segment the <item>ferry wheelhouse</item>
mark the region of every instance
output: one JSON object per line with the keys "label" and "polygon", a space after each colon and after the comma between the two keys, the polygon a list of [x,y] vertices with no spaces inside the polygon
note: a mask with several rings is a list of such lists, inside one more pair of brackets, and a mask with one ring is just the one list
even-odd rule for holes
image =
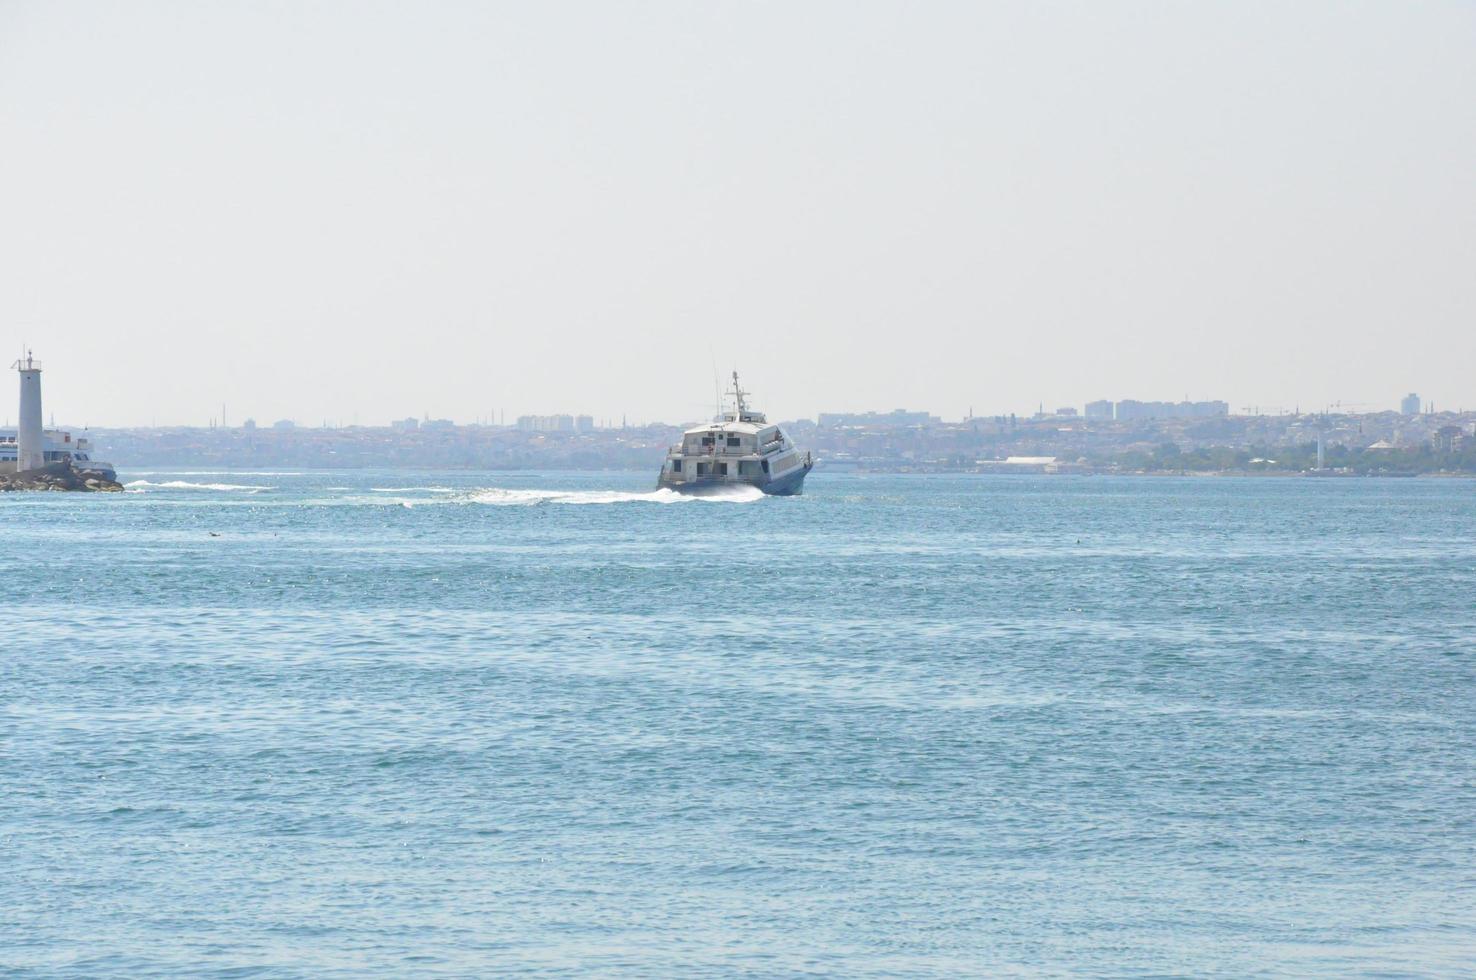
{"label": "ferry wheelhouse", "polygon": [[764,414],[747,407],[745,393],[738,385],[738,375],[734,371],[732,392],[733,408],[720,414],[710,423],[685,430],[682,442],[670,447],[657,486],[684,493],[701,494],[719,493],[734,486],[753,486],[771,495],[795,495],[801,493],[804,479],[813,466],[811,454],[800,452],[779,426],[768,423]]}

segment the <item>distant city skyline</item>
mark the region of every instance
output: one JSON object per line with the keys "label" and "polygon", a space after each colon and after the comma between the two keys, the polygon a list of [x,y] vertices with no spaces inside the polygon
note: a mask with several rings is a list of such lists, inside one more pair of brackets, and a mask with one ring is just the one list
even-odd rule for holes
{"label": "distant city skyline", "polygon": [[[822,425],[873,424],[952,424],[973,419],[1030,418],[1068,418],[1086,421],[1126,421],[1181,418],[1334,415],[1354,417],[1387,413],[1407,415],[1469,414],[1465,406],[1439,406],[1423,400],[1417,393],[1407,393],[1393,406],[1361,405],[1357,408],[1341,403],[1314,406],[1295,403],[1292,408],[1235,407],[1223,400],[1167,402],[1132,399],[1102,399],[1046,408],[1038,402],[1035,411],[967,411],[959,416],[948,416],[923,409],[895,408],[888,410],[869,409],[858,412],[818,412],[811,415],[771,416],[774,421],[810,420]],[[537,432],[585,432],[593,430],[691,424],[708,420],[708,416],[632,419],[628,416],[598,416],[583,412],[560,412],[544,414],[493,412],[469,418],[432,417],[429,413],[388,419],[330,416],[315,420],[289,416],[279,418],[214,414],[202,420],[157,420],[126,424],[104,422],[96,425],[66,416],[60,422],[47,400],[47,427],[126,428],[384,428],[406,431],[443,429],[455,426],[483,426]],[[13,428],[15,412],[0,412],[4,428]]]}
{"label": "distant city skyline", "polygon": [[707,414],[715,373],[738,368],[762,409],[782,419],[902,407],[945,415],[1023,413],[1098,399],[1229,400],[1233,410],[1395,405],[1410,390],[1438,406],[1476,406],[1469,365],[1476,361],[1476,110],[1476,5],[1212,4],[895,3],[478,5],[18,3],[0,5],[0,268],[0,351],[31,345],[47,363],[47,401],[60,417],[94,426],[206,422],[224,403],[231,418],[361,421],[587,413],[597,418],[688,420]]}
{"label": "distant city skyline", "polygon": [[[976,417],[968,420],[945,420],[924,412],[823,413],[818,420],[785,420],[786,430],[829,471],[848,468],[876,471],[1063,474],[1184,471],[1229,473],[1326,471],[1330,475],[1476,474],[1476,412],[1458,416],[1424,414],[1229,416],[1215,413],[1224,405],[1177,405],[1125,402],[1121,419],[1086,419],[1073,409],[1062,415]],[[401,419],[386,427],[320,428],[286,424],[233,428],[99,429],[89,434],[113,463],[133,468],[160,466],[258,468],[307,466],[508,469],[657,469],[682,429],[672,424],[604,427],[588,416],[522,416],[506,428]],[[5,434],[0,431],[0,457],[7,449]]]}
{"label": "distant city skyline", "polygon": [[[1268,404],[1251,404],[1242,399],[1105,397],[1069,400],[1037,399],[1031,406],[978,408],[973,400],[954,397],[941,399],[948,404],[967,403],[955,416],[923,405],[864,406],[847,409],[840,414],[909,413],[955,418],[1007,415],[1029,416],[1043,411],[1050,414],[1068,406],[1091,420],[1094,404],[1114,406],[1121,402],[1156,405],[1222,403],[1230,415],[1268,415],[1325,412],[1360,414],[1390,411],[1412,414],[1428,411],[1465,412],[1465,402],[1439,404],[1417,392],[1406,392],[1387,398],[1385,404],[1335,399],[1320,403],[1311,399],[1288,398],[1274,399]],[[120,409],[107,411],[94,424],[106,427],[123,427],[223,425],[232,420],[237,427],[249,419],[260,426],[288,420],[298,425],[391,425],[400,420],[448,420],[457,424],[508,425],[523,417],[573,416],[598,420],[603,427],[612,418],[632,418],[632,412],[587,412],[584,405],[558,407],[542,413],[498,406],[463,416],[433,412],[333,411],[318,416],[237,410],[226,404],[204,405],[205,415],[190,413],[171,418],[150,412],[146,419],[128,411],[126,397]],[[97,399],[79,392],[76,381],[65,377],[63,368],[45,372],[49,414],[54,414],[58,399],[75,404],[97,404]],[[710,400],[696,415],[636,416],[643,423],[668,423],[705,419],[714,407]],[[782,416],[788,418],[815,418],[836,411],[835,406],[823,406],[812,411]],[[8,406],[0,415],[8,420],[14,417],[13,397],[0,395],[0,404]],[[62,410],[76,425],[86,414],[70,410],[63,403]],[[14,387],[14,370],[7,370],[8,387]],[[35,350],[35,346],[27,343],[16,352]],[[85,367],[80,372],[85,378],[95,373]],[[54,364],[58,359],[47,356],[46,361]],[[1412,398],[1416,412],[1408,410]]]}

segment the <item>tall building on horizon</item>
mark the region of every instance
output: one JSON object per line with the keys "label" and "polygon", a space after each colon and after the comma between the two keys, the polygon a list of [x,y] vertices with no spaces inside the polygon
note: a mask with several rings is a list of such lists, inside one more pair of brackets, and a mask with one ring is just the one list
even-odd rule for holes
{"label": "tall building on horizon", "polygon": [[1118,401],[1115,406],[1115,418],[1120,421],[1129,420],[1149,420],[1179,418],[1200,418],[1229,415],[1229,404],[1223,401],[1181,402],[1177,403],[1165,402],[1144,402],[1130,399]]}
{"label": "tall building on horizon", "polygon": [[1421,401],[1419,397],[1416,393],[1409,393],[1401,400],[1400,407],[1401,414],[1408,415],[1416,415],[1420,414],[1421,408]]}

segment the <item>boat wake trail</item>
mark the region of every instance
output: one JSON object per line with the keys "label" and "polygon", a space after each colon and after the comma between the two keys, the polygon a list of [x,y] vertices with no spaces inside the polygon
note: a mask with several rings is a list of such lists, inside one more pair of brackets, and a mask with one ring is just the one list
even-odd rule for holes
{"label": "boat wake trail", "polygon": [[135,480],[124,485],[127,490],[137,492],[161,490],[177,490],[256,493],[278,489],[272,486],[252,485],[240,485],[220,483],[198,483],[176,480],[157,482],[145,480]]}
{"label": "boat wake trail", "polygon": [[763,497],[763,492],[754,487],[738,486],[719,494],[699,497],[681,494],[669,489],[639,492],[588,490],[550,490],[489,488],[478,490],[458,499],[463,502],[497,506],[528,506],[561,504],[582,505],[634,503],[674,504],[693,502],[726,503],[750,503]]}

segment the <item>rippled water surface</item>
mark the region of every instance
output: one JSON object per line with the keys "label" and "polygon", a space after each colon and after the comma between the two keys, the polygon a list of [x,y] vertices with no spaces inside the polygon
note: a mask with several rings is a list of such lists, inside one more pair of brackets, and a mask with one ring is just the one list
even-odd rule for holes
{"label": "rippled water surface", "polygon": [[0,659],[0,973],[27,975],[438,976],[527,971],[650,975],[1226,974],[1463,974],[1476,960],[1476,485],[1465,481],[812,476],[806,497],[692,500],[650,491],[650,475],[190,471],[123,473],[127,495],[0,495],[0,595],[8,621]]}

